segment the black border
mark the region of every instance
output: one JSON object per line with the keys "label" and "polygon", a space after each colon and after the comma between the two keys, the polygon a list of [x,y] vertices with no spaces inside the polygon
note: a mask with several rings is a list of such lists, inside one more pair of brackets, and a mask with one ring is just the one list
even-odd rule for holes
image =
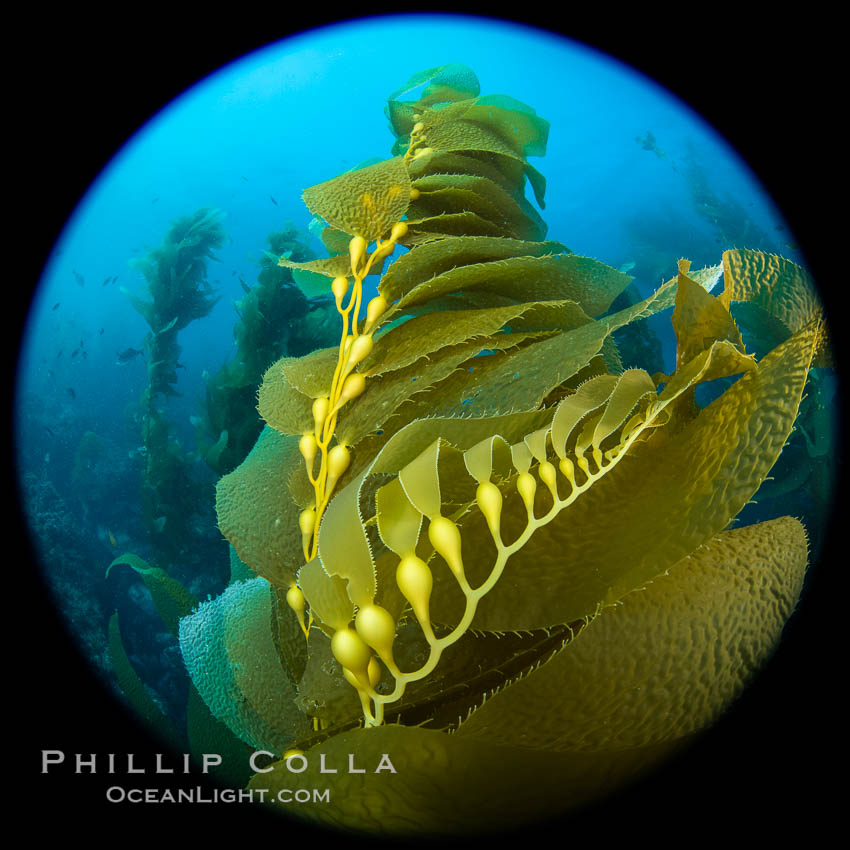
{"label": "black border", "polygon": [[[194,16],[136,6],[129,15],[58,18],[52,13],[24,28],[12,88],[14,112],[9,134],[21,147],[9,160],[12,179],[22,187],[17,203],[19,241],[11,247],[22,269],[6,288],[15,313],[12,327],[20,330],[28,297],[50,249],[72,209],[107,160],[142,123],[168,101],[218,66],[290,33],[330,22],[329,14],[270,7],[250,13],[251,9]],[[843,248],[833,202],[841,172],[834,24],[804,13],[770,12],[772,20],[760,21],[712,7],[701,17],[650,9],[585,16],[565,7],[563,12],[524,13],[521,22],[560,32],[631,63],[678,94],[728,138],[759,175],[787,217],[823,290],[831,315],[838,315],[839,285],[830,263],[834,247]],[[621,797],[561,822],[561,840],[639,838],[664,844],[714,838],[771,837],[802,826],[810,840],[827,834],[841,814],[836,768],[842,773],[839,681],[845,664],[838,633],[835,551],[811,572],[808,591],[788,628],[783,646],[756,685],[687,757]],[[222,836],[231,827],[248,840],[290,840],[283,821],[242,807],[182,806],[112,806],[102,800],[109,778],[39,774],[41,748],[78,752],[149,752],[158,748],[104,693],[55,617],[24,542],[15,540],[24,522],[12,515],[9,572],[17,581],[6,603],[21,611],[6,640],[14,667],[6,694],[12,716],[6,727],[24,751],[6,764],[8,801],[14,818],[16,798],[30,805],[20,821],[34,838],[76,835],[85,840],[181,836],[194,842]],[[835,334],[839,358],[844,362],[843,340]],[[12,364],[17,334],[8,334]],[[535,829],[526,829],[522,839],[534,840]],[[18,736],[16,716],[23,716],[23,730]]]}

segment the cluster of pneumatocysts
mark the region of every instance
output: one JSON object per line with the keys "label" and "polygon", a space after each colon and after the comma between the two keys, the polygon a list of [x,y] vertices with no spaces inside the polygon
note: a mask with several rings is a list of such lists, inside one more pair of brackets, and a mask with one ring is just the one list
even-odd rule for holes
{"label": "cluster of pneumatocysts", "polygon": [[[396,584],[409,604],[429,645],[429,657],[421,668],[407,672],[400,670],[392,654],[397,625],[390,612],[373,602],[359,608],[351,625],[334,631],[330,647],[345,676],[359,694],[366,727],[383,723],[384,706],[400,699],[408,684],[428,676],[436,667],[443,652],[462,637],[470,627],[480,600],[496,585],[510,556],[522,549],[536,530],[547,524],[616,465],[641,432],[657,423],[662,406],[649,404],[631,418],[622,429],[615,444],[603,450],[597,440],[590,442],[586,425],[573,424],[583,432],[567,453],[561,430],[555,437],[552,426],[533,432],[511,448],[512,465],[517,473],[513,483],[524,506],[527,521],[524,530],[510,544],[503,540],[501,525],[504,498],[502,489],[492,480],[490,452],[494,438],[488,438],[463,454],[467,470],[478,482],[475,501],[487,524],[497,551],[489,576],[476,588],[471,587],[464,570],[461,529],[451,518],[441,515],[439,506],[422,509],[426,502],[409,497],[407,507],[428,518],[427,534],[434,551],[441,556],[465,597],[465,609],[461,620],[447,635],[436,637],[430,617],[430,600],[434,579],[430,566],[413,552],[417,541],[411,538],[406,549],[397,551]],[[382,676],[379,658],[396,683],[389,693],[380,693],[375,689]],[[535,512],[536,495],[541,484],[548,492],[551,505],[537,516]],[[417,466],[417,476],[427,465],[429,475],[437,476],[435,463]],[[558,465],[548,459],[550,439]],[[602,416],[598,412],[590,418],[597,423]],[[402,470],[398,478],[403,479],[407,470]]]}
{"label": "cluster of pneumatocysts", "polygon": [[[350,269],[354,284],[350,289],[348,276],[339,276],[333,279],[331,287],[343,324],[338,359],[328,396],[315,399],[312,408],[314,428],[299,440],[299,450],[305,461],[308,478],[315,491],[315,504],[300,513],[299,522],[304,558],[307,563],[316,557],[318,548],[318,531],[322,516],[334,492],[337,483],[350,465],[350,449],[341,443],[331,446],[339,412],[347,403],[360,396],[365,390],[366,376],[354,369],[371,353],[373,345],[372,333],[377,321],[387,308],[387,301],[380,294],[368,301],[363,329],[359,327],[364,278],[395,250],[396,243],[406,235],[409,226],[400,220],[392,227],[389,239],[376,241],[375,250],[369,255],[367,239],[356,234],[349,242]],[[424,125],[417,114],[403,162],[409,162],[432,151],[424,145]],[[302,630],[307,638],[312,619],[305,622],[306,600],[294,580],[286,595],[287,603],[297,615]],[[410,198],[415,201],[421,193],[411,187]],[[368,205],[374,203],[371,195],[364,195],[363,202]],[[319,459],[319,469],[315,469],[317,455]]]}
{"label": "cluster of pneumatocysts", "polygon": [[[331,286],[337,309],[344,321],[336,366],[332,379],[329,395],[315,399],[312,406],[314,429],[300,438],[299,447],[315,497],[315,504],[301,512],[299,519],[303,553],[306,563],[317,557],[318,531],[322,516],[334,492],[337,483],[350,465],[350,449],[341,443],[332,445],[340,409],[365,391],[366,377],[354,369],[371,353],[373,346],[372,334],[375,324],[387,307],[387,301],[379,294],[367,303],[365,321],[360,328],[360,316],[364,278],[394,251],[397,243],[407,232],[407,223],[400,221],[393,226],[388,240],[377,240],[374,251],[368,254],[368,242],[361,236],[354,236],[349,243],[350,266],[354,284],[350,288],[348,276],[339,276],[333,279]],[[309,635],[310,622],[305,623],[304,616],[306,604],[301,591],[294,581],[287,592],[287,603],[296,613],[305,636]]]}
{"label": "cluster of pneumatocysts", "polygon": [[[303,552],[307,563],[317,555],[319,523],[339,478],[344,474],[350,462],[349,448],[341,444],[330,446],[341,407],[364,393],[366,377],[354,368],[369,355],[373,346],[372,332],[376,322],[387,309],[387,301],[379,294],[368,302],[363,330],[358,329],[364,278],[395,250],[396,243],[407,234],[408,225],[400,220],[392,227],[389,239],[376,241],[375,250],[369,255],[367,240],[357,234],[349,242],[350,269],[354,284],[350,291],[348,276],[339,276],[333,279],[331,287],[343,324],[337,364],[328,396],[315,399],[312,408],[314,424],[313,431],[303,435],[299,443],[299,450],[306,463],[307,474],[315,492],[315,505],[303,511],[299,518]],[[415,115],[417,122],[412,129],[409,146],[404,158],[405,163],[431,152],[430,148],[423,147],[424,124]],[[289,603],[296,611],[304,605],[298,595],[297,585],[292,585]],[[419,191],[413,187],[410,191],[411,201],[419,197]],[[374,203],[370,195],[364,195],[364,203]],[[314,462],[318,454],[320,459],[318,472]]]}

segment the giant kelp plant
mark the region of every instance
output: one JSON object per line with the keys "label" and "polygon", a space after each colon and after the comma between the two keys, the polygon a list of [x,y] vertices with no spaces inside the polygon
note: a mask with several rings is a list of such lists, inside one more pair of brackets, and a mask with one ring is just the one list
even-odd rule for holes
{"label": "giant kelp plant", "polygon": [[[249,746],[272,754],[270,769],[251,780],[252,788],[285,789],[292,768],[331,789],[331,800],[301,805],[298,811],[321,823],[387,834],[480,831],[566,810],[610,791],[660,761],[715,721],[771,653],[800,592],[807,561],[807,531],[791,516],[737,528],[734,520],[768,475],[790,435],[814,358],[826,345],[822,311],[807,273],[786,259],[753,251],[728,250],[717,267],[696,270],[683,258],[653,295],[616,310],[611,307],[631,278],[546,237],[546,224],[525,196],[526,183],[542,209],[546,181],[526,158],[544,155],[549,125],[533,109],[505,95],[481,96],[476,76],[460,64],[420,73],[389,98],[388,115],[396,139],[391,158],[306,189],[303,200],[328,226],[324,244],[346,244],[348,251],[305,263],[283,256],[280,265],[325,275],[341,320],[339,344],[301,357],[284,357],[265,371],[258,407],[266,426],[246,460],[218,483],[218,527],[254,573],[179,621],[180,647],[192,681],[213,715]],[[614,332],[669,307],[677,342],[675,370],[669,375],[622,363]],[[748,352],[729,310],[732,303],[752,303],[769,318],[774,344],[760,358]],[[734,377],[714,401],[700,408],[697,387]]]}
{"label": "giant kelp plant", "polygon": [[192,479],[186,454],[175,440],[164,404],[166,396],[175,396],[180,349],[177,341],[179,332],[192,322],[209,314],[218,299],[207,279],[207,264],[226,238],[220,210],[201,208],[192,214],[176,220],[165,236],[161,245],[133,263],[146,279],[148,300],[126,292],[134,308],[144,317],[150,328],[144,342],[148,367],[148,382],[141,404],[142,435],[144,450],[144,471],[142,489],[142,505],[145,522],[154,545],[167,555],[178,556],[181,542],[185,542],[196,489]]}

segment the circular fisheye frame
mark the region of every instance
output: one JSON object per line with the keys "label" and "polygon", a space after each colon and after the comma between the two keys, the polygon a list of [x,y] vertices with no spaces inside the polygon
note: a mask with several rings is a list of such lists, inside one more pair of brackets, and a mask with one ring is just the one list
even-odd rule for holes
{"label": "circular fisheye frame", "polygon": [[[90,184],[53,247],[31,301],[17,365],[13,426],[19,504],[49,607],[86,669],[85,690],[111,694],[98,739],[36,735],[42,786],[88,777],[93,810],[167,809],[174,818],[197,804],[294,829],[406,840],[510,833],[619,806],[632,813],[674,785],[689,757],[715,768],[731,744],[764,679],[771,695],[783,688],[773,658],[783,652],[827,545],[839,470],[840,389],[823,294],[789,222],[731,144],[674,95],[627,65],[569,38],[504,21],[452,15],[391,15],[309,30],[250,53],[192,85],[138,129]],[[124,705],[147,743],[132,748],[106,733]],[[726,771],[753,771],[745,746]]]}

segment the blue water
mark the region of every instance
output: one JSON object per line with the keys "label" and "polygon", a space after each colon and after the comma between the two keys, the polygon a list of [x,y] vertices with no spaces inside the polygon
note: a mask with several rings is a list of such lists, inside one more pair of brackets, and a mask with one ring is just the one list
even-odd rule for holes
{"label": "blue water", "polygon": [[[633,262],[634,281],[644,296],[675,273],[677,257],[689,257],[696,268],[718,263],[724,247],[755,247],[799,259],[788,227],[750,171],[729,146],[687,106],[644,77],[604,55],[544,32],[482,19],[402,16],[331,26],[267,47],[218,71],[151,118],[106,167],[74,213],[45,268],[33,303],[18,371],[16,432],[20,471],[54,487],[91,545],[79,548],[80,569],[98,577],[114,555],[126,550],[147,553],[137,506],[139,426],[131,411],[146,386],[145,362],[141,356],[119,366],[115,354],[130,347],[139,348],[148,328],[121,288],[144,297],[144,278],[129,263],[159,245],[173,221],[205,205],[222,209],[229,240],[209,267],[209,279],[222,297],[211,314],[182,331],[178,398],[169,400],[168,413],[188,452],[194,447],[190,417],[197,414],[205,370],[214,374],[233,354],[234,300],[243,297],[239,278],[253,285],[267,235],[290,220],[306,232],[311,216],[299,198],[304,188],[332,177],[368,158],[388,157],[393,140],[383,113],[387,96],[418,71],[452,62],[465,63],[477,73],[483,94],[505,93],[531,106],[551,123],[547,155],[530,160],[547,178],[545,218],[549,237],[616,267]],[[72,485],[74,459],[86,430],[108,441],[114,462],[82,491]],[[693,190],[698,178],[728,215],[722,232]],[[646,150],[640,141],[652,133],[658,150]],[[666,358],[672,368],[668,336]]]}

